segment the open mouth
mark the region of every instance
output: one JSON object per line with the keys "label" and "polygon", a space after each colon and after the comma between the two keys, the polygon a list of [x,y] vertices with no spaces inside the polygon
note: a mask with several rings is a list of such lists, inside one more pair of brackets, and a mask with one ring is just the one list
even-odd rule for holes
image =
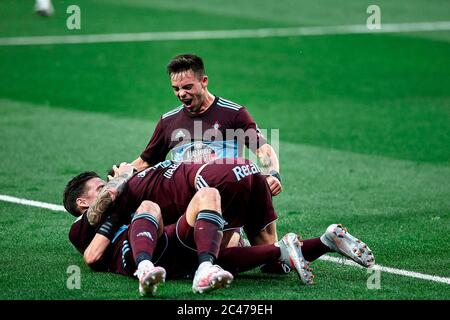
{"label": "open mouth", "polygon": [[182,100],[182,102],[186,107],[190,107],[192,103],[193,99],[188,99],[186,100]]}

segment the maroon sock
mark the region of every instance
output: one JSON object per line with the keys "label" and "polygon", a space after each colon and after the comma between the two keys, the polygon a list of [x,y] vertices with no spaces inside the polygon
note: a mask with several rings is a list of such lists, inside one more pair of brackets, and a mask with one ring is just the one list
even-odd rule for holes
{"label": "maroon sock", "polygon": [[315,260],[321,256],[327,253],[332,251],[329,247],[322,243],[322,241],[318,238],[311,238],[313,239],[301,240],[303,242],[302,251],[304,257],[307,261],[311,262]]}
{"label": "maroon sock", "polygon": [[235,274],[240,272],[244,272],[260,266],[267,263],[278,261],[281,253],[280,248],[273,245],[256,245],[258,246],[244,247],[233,247],[220,250],[219,257],[217,261],[218,264],[225,269]]}
{"label": "maroon sock", "polygon": [[134,216],[131,223],[129,231],[129,239],[131,248],[136,265],[136,266],[143,260],[151,260],[151,258],[157,243],[157,231],[159,226],[157,220],[151,214],[147,213],[141,213]]}
{"label": "maroon sock", "polygon": [[205,253],[217,258],[219,251],[223,235],[223,231],[224,221],[220,213],[212,210],[203,210],[199,212],[194,228],[194,238],[196,245],[198,254],[201,255]]}

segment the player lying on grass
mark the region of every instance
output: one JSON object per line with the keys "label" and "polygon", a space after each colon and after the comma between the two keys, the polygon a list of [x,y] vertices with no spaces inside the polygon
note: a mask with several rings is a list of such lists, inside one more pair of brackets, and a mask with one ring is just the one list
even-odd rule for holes
{"label": "player lying on grass", "polygon": [[295,264],[302,280],[312,283],[313,276],[302,255],[301,243],[295,234],[288,234],[275,245],[265,245],[250,247],[222,248],[219,254],[219,248],[222,236],[223,220],[220,214],[220,197],[216,189],[206,188],[201,190],[195,195],[182,219],[176,224],[163,226],[159,207],[153,202],[145,201],[139,206],[129,226],[123,226],[113,237],[109,232],[110,224],[107,220],[96,229],[87,222],[86,214],[82,214],[72,225],[69,234],[69,238],[73,245],[83,254],[85,262],[94,270],[111,272],[129,276],[135,275],[139,280],[139,291],[141,295],[155,294],[158,285],[165,280],[166,276],[173,279],[190,277],[195,273],[192,290],[201,293],[228,286],[233,279],[233,275],[218,265],[228,266],[234,274],[255,268],[267,262],[278,261]]}
{"label": "player lying on grass", "polygon": [[[325,253],[334,251],[342,254],[367,267],[371,266],[374,262],[373,255],[366,245],[346,232],[340,225],[331,225],[321,237],[303,241],[303,247],[301,248],[296,236],[292,234],[288,235],[275,245],[259,246],[248,248],[222,248],[219,255],[222,265],[234,272],[244,271],[262,264],[280,260],[295,269],[302,281],[307,284],[313,283],[311,271],[308,267],[307,261],[313,261]],[[89,245],[90,241],[97,233],[101,234],[94,240],[103,239],[107,244],[112,237],[113,231],[112,216],[110,216],[97,228],[91,226],[88,222],[88,210],[90,205],[98,204],[97,196],[108,193],[105,183],[99,176],[92,172],[88,172],[79,175],[71,180],[66,187],[63,201],[67,210],[76,216],[81,215],[82,218],[77,219],[73,227],[81,240],[72,241],[79,250],[84,253],[86,261],[95,269],[104,253],[105,245],[99,247],[103,250],[99,250],[96,241]],[[172,231],[176,229],[178,238],[185,239],[191,239],[191,244],[186,246],[194,249],[199,247],[192,241],[195,227],[195,221],[188,222],[187,215],[183,215],[178,221],[176,225],[172,225]],[[212,198],[220,204],[219,195],[211,188],[201,188],[192,200],[195,204],[195,198]],[[294,253],[297,258],[287,258],[279,259],[281,252],[277,251],[274,258],[273,251],[278,247],[283,247],[283,243],[286,247],[295,247],[288,252]],[[124,176],[110,180],[109,186],[113,185]],[[180,265],[177,257],[174,265]],[[215,210],[220,213],[220,205]],[[267,261],[267,253],[272,258]],[[180,232],[186,229],[186,233]],[[113,272],[115,268],[110,268]]]}
{"label": "player lying on grass", "polygon": [[[115,200],[115,205],[108,213],[113,216],[117,226],[129,223],[130,216],[143,200],[149,200],[159,204],[165,224],[175,223],[184,212],[190,200],[197,190],[204,187],[213,187],[218,189],[221,195],[223,216],[227,223],[224,233],[223,241],[224,245],[236,246],[236,243],[229,244],[234,233],[239,231],[243,228],[251,244],[273,244],[278,241],[276,230],[276,225],[277,214],[273,208],[271,191],[266,179],[256,164],[243,158],[234,159],[219,159],[205,163],[181,163],[167,160],[133,175],[133,167],[128,164],[122,164],[121,171],[116,180],[109,183],[97,201],[90,208],[88,214],[89,221],[94,225],[98,223],[109,205]],[[265,271],[273,271],[287,273],[291,270],[280,263],[263,265]]]}

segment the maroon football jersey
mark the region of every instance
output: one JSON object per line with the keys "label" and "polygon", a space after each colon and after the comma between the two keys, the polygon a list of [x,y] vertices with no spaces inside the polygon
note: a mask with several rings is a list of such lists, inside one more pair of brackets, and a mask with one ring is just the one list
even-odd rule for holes
{"label": "maroon football jersey", "polygon": [[[160,206],[165,226],[165,231],[173,229],[174,224],[185,212],[196,191],[204,187],[214,187],[218,189],[221,195],[223,215],[228,224],[224,229],[232,229],[243,226],[249,236],[254,236],[268,224],[276,220],[277,216],[272,204],[272,197],[265,178],[261,175],[258,167],[249,160],[235,159],[234,163],[224,163],[220,160],[211,162],[207,164],[197,164],[179,163],[167,160],[153,167],[148,168],[134,175],[128,182],[123,192],[115,201],[107,220],[114,217],[115,227],[130,224],[131,216],[145,199],[155,202]],[[134,265],[129,252],[123,249],[127,240],[127,232],[122,233],[117,239],[116,229],[111,233],[102,229],[114,228],[105,226],[106,221],[98,228],[90,227],[85,213],[73,223],[69,234],[70,242],[83,254],[96,233],[100,233],[108,237],[113,243],[104,254],[104,258],[98,269],[108,269],[113,272],[129,275],[134,269]],[[165,258],[173,262],[182,253],[178,253]],[[170,270],[176,274],[181,271],[175,268]],[[181,236],[183,236],[183,230],[178,230]],[[179,246],[184,249],[184,244]],[[161,263],[166,267],[162,259]]]}
{"label": "maroon football jersey", "polygon": [[178,162],[183,161],[197,163],[204,163],[216,159],[241,157],[243,153],[243,145],[254,151],[267,142],[263,136],[246,108],[223,98],[216,97],[211,106],[203,113],[199,115],[193,115],[182,105],[175,109],[162,115],[148,144],[141,156],[150,166],[165,160],[168,153],[172,150],[172,159]]}
{"label": "maroon football jersey", "polygon": [[196,191],[194,184],[195,175],[202,164],[192,164],[188,165],[167,160],[144,170],[134,175],[127,183],[121,195],[115,201],[110,213],[119,217],[116,221],[121,225],[130,223],[130,215],[133,214],[144,200],[149,200],[159,204],[165,225],[175,223],[185,212],[189,203]]}
{"label": "maroon football jersey", "polygon": [[86,214],[84,213],[75,220],[72,225],[69,232],[69,240],[82,255],[94,237],[96,233],[96,228],[91,226],[88,221]]}
{"label": "maroon football jersey", "polygon": [[128,182],[123,192],[116,200],[112,212],[119,225],[130,223],[130,217],[144,200],[151,200],[159,205],[165,225],[175,223],[185,212],[192,198],[198,189],[205,187],[212,187],[217,188],[221,196],[223,218],[228,222],[227,228],[246,226],[251,227],[253,232],[258,232],[268,223],[276,219],[276,214],[273,208],[270,190],[264,177],[257,166],[249,160],[241,159],[227,159],[229,163],[224,163],[222,159],[203,164],[182,163],[167,160],[134,175]]}
{"label": "maroon football jersey", "polygon": [[224,229],[234,229],[242,227],[250,239],[255,236],[269,224],[276,220],[278,217],[273,206],[271,193],[267,182],[265,176],[261,174],[259,167],[248,159],[236,159],[232,162],[227,159],[226,163],[221,159],[209,163],[201,167],[196,173],[195,180],[197,189],[204,187],[211,187],[215,188],[219,191],[221,199],[222,214],[227,223]]}

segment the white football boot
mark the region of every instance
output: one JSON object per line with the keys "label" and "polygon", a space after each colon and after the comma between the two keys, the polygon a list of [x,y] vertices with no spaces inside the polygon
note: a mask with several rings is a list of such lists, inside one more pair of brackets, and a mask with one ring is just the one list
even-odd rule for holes
{"label": "white football boot", "polygon": [[139,264],[138,270],[134,274],[139,280],[139,292],[141,296],[154,295],[156,294],[156,291],[159,284],[165,282],[166,272],[164,268],[158,266],[154,266],[150,261],[144,261]]}
{"label": "white football boot", "polygon": [[372,267],[375,263],[375,259],[373,254],[369,247],[363,242],[357,238],[348,233],[346,228],[345,228],[340,224],[331,224],[327,229],[325,233],[320,237],[321,241],[331,249],[351,259],[357,263],[365,267]]}
{"label": "white football boot", "polygon": [[194,293],[204,293],[221,288],[228,287],[233,280],[233,276],[229,271],[223,270],[220,266],[211,264],[207,262],[201,264],[197,270],[194,277],[192,289]]}
{"label": "white football boot", "polygon": [[299,236],[293,233],[288,233],[280,240],[274,244],[280,248],[281,254],[280,261],[296,271],[300,279],[304,284],[309,285],[314,284],[312,270],[309,266],[309,264],[303,256],[301,248],[302,244],[299,238]]}

